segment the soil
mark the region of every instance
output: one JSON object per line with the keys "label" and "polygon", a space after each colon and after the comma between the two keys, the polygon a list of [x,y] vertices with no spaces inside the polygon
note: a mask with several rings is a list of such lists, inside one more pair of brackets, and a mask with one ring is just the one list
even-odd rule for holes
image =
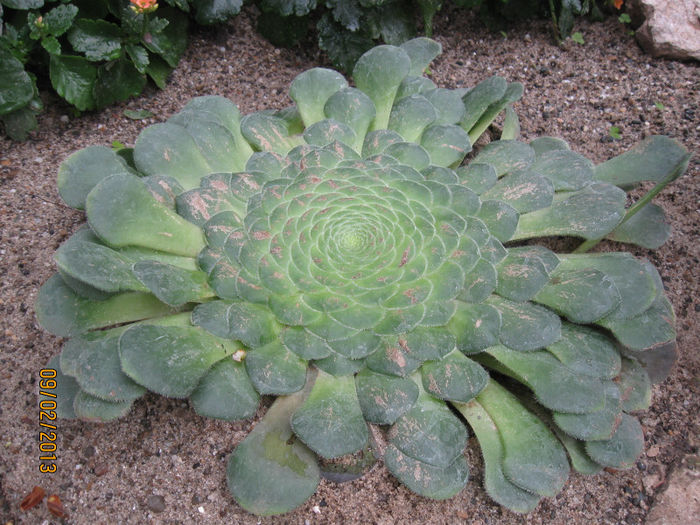
{"label": "soil", "polygon": [[[59,496],[68,514],[67,523],[83,524],[114,523],[431,523],[642,524],[676,468],[687,455],[697,454],[700,398],[698,239],[700,108],[698,65],[657,60],[642,53],[624,26],[612,18],[603,23],[577,22],[586,44],[567,41],[561,48],[552,41],[547,21],[526,22],[510,29],[506,35],[487,31],[472,14],[446,9],[437,18],[436,35],[445,50],[430,69],[436,84],[446,87],[470,86],[495,73],[525,85],[525,94],[516,106],[525,140],[544,134],[562,137],[575,149],[598,163],[622,152],[649,134],[665,134],[676,138],[696,154],[685,176],[658,197],[674,229],[670,241],[656,252],[631,248],[636,255],[648,258],[659,268],[677,316],[679,360],[668,380],[654,388],[652,407],[640,416],[646,438],[645,451],[632,469],[606,472],[590,477],[572,474],[563,491],[553,499],[544,499],[529,516],[515,515],[493,503],[482,488],[483,466],[474,438],[466,451],[471,468],[471,480],[457,497],[440,502],[418,497],[399,484],[379,462],[360,480],[339,484],[324,480],[307,503],[284,517],[255,518],[238,507],[227,490],[224,471],[227,456],[252,428],[254,421],[228,423],[200,418],[186,402],[148,395],[137,402],[127,417],[107,424],[59,421],[57,473],[39,474],[37,386],[38,372],[60,348],[61,341],[39,329],[32,309],[38,288],[54,271],[52,253],[84,221],[83,215],[61,204],[54,183],[59,163],[75,150],[93,144],[110,145],[114,139],[130,146],[144,126],[167,119],[193,96],[216,93],[233,99],[244,112],[290,105],[286,89],[297,73],[328,61],[311,46],[277,50],[253,32],[254,14],[247,11],[224,26],[194,34],[187,52],[164,91],[148,89],[143,96],[100,112],[74,117],[71,109],[49,94],[43,94],[48,110],[39,117],[40,127],[25,144],[0,138],[0,378],[1,382],[0,513],[3,523],[55,523],[44,503],[29,511],[20,511],[19,502],[37,485]],[[155,117],[133,122],[122,115],[126,109],[149,109]],[[615,141],[608,133],[611,126],[620,128],[621,138]],[[698,462],[685,460],[683,468],[694,469]],[[611,242],[599,249],[617,249]]]}

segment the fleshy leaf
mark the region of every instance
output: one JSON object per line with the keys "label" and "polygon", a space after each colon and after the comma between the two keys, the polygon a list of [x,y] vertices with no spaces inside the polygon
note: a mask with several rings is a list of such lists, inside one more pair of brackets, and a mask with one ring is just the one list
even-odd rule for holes
{"label": "fleshy leaf", "polygon": [[199,415],[230,421],[250,418],[256,413],[260,400],[260,396],[255,390],[243,364],[230,359],[225,359],[215,364],[201,380],[197,387],[190,396],[193,407]]}
{"label": "fleshy leaf", "polygon": [[302,73],[295,78],[290,87],[289,95],[296,103],[305,125],[307,127],[326,118],[324,107],[331,95],[348,86],[346,79],[335,71],[322,68],[313,68]]}
{"label": "fleshy leaf", "polygon": [[534,297],[534,301],[545,305],[564,316],[574,323],[584,324],[596,321],[607,315],[618,307],[621,301],[619,292],[613,281],[605,274],[595,269],[590,268],[581,270],[565,271],[560,267],[552,274],[551,279]]}
{"label": "fleshy leaf", "polygon": [[[626,152],[595,167],[595,179],[622,187],[626,187],[644,181],[660,182],[670,175],[686,159],[687,151],[675,140],[665,136],[651,136],[639,143]],[[683,171],[679,170],[677,176],[681,175]]]}
{"label": "fleshy leaf", "polygon": [[579,440],[604,440],[610,438],[618,425],[622,414],[622,409],[620,389],[613,382],[606,382],[604,386],[605,395],[603,406],[595,411],[581,414],[563,413],[553,413],[553,419],[557,426],[567,434]]}
{"label": "fleshy leaf", "polygon": [[643,450],[644,442],[644,437],[641,425],[636,418],[627,414],[623,413],[621,421],[614,434],[609,440],[599,441],[587,441],[585,446],[588,454],[594,461],[604,466],[615,468],[631,468]]}
{"label": "fleshy leaf", "polygon": [[91,396],[83,391],[79,391],[74,398],[73,405],[74,412],[77,418],[84,420],[98,422],[107,422],[121,417],[128,413],[133,403],[132,400],[116,402],[106,401],[97,397]]}
{"label": "fleshy leaf", "polygon": [[77,209],[84,209],[87,195],[100,181],[112,175],[119,174],[127,175],[133,173],[124,160],[109,148],[102,146],[90,146],[72,154],[62,162],[59,168],[57,185],[61,198],[70,206]]}
{"label": "fleshy leaf", "polygon": [[650,203],[645,206],[636,214],[613,230],[606,238],[616,241],[633,244],[649,249],[656,249],[662,246],[669,239],[671,232],[671,228],[666,219],[665,213],[661,207]]}
{"label": "fleshy leaf", "polygon": [[360,57],[353,70],[353,78],[357,87],[371,98],[376,108],[376,116],[371,127],[372,130],[383,129],[387,127],[392,106],[400,83],[409,73],[412,66],[410,57],[404,50],[391,46],[377,46]]}
{"label": "fleshy leaf", "polygon": [[529,303],[517,303],[501,299],[493,295],[487,302],[501,313],[501,321],[500,341],[509,348],[520,351],[530,351],[545,347],[557,341],[561,336],[561,321],[557,315],[543,307]]}
{"label": "fleshy leaf", "polygon": [[627,412],[648,409],[651,403],[651,382],[647,373],[641,365],[635,360],[628,358],[623,358],[619,378],[616,380],[622,395],[623,409]]}
{"label": "fleshy leaf", "polygon": [[542,496],[552,497],[562,489],[569,473],[569,467],[565,451],[556,438],[542,422],[523,407],[513,395],[492,380],[486,388],[477,396],[477,400],[493,421],[500,435],[504,450],[502,469],[507,480],[523,490]]}
{"label": "fleshy leaf", "polygon": [[402,378],[373,372],[368,369],[364,369],[357,374],[355,379],[358,398],[365,420],[372,423],[383,424],[392,424],[412,407],[418,396],[419,390],[416,384],[409,378]]}
{"label": "fleshy leaf", "polygon": [[539,501],[540,497],[511,483],[503,473],[503,460],[505,455],[504,446],[498,428],[491,417],[475,399],[466,404],[454,403],[454,405],[467,420],[472,428],[478,440],[485,466],[484,485],[489,496],[500,504],[515,512],[526,513],[534,509]]}
{"label": "fleshy leaf", "polygon": [[388,470],[412,491],[422,496],[437,500],[447,499],[455,495],[465,486],[468,479],[469,470],[464,456],[458,456],[448,467],[439,467],[413,458],[405,454],[391,443],[385,452],[384,461]]}
{"label": "fleshy leaf", "polygon": [[521,215],[517,228],[512,240],[559,235],[567,235],[581,237],[588,239],[599,239],[611,232],[621,221],[625,213],[624,208],[626,196],[625,192],[607,184],[594,183],[585,187],[579,191],[561,194],[561,198],[555,199],[551,207],[545,208]]}
{"label": "fleshy leaf", "polygon": [[495,346],[485,351],[514,373],[517,378],[533,390],[539,403],[552,410],[568,413],[580,414],[597,410],[603,405],[605,397],[605,382],[598,378],[576,374],[564,366],[553,356],[545,351],[540,351],[525,353],[512,350],[502,346]]}
{"label": "fleshy leaf", "polygon": [[184,219],[154,197],[143,182],[133,175],[112,175],[102,181],[89,192],[86,202],[86,210],[89,224],[96,234],[109,244],[118,247],[131,245],[160,250],[174,254],[195,257],[205,245],[203,233],[199,228]]}
{"label": "fleshy leaf", "polygon": [[200,380],[215,363],[234,353],[240,347],[234,343],[214,336],[195,326],[170,326],[136,325],[124,332],[119,341],[119,351],[124,372],[135,381],[149,389],[165,396],[180,398],[188,397],[197,386]]}
{"label": "fleshy leaf", "polygon": [[261,394],[286,394],[298,391],[305,385],[306,362],[288,350],[277,341],[273,341],[265,346],[257,348],[247,354],[245,362],[246,368],[256,390]]}
{"label": "fleshy leaf", "polygon": [[456,349],[439,361],[429,361],[421,366],[422,381],[423,387],[434,396],[441,399],[464,402],[471,400],[486,386],[489,376],[482,366],[466,357]]}
{"label": "fleshy leaf", "polygon": [[396,420],[389,432],[389,441],[405,454],[422,462],[442,468],[448,467],[463,452],[467,438],[467,431],[461,421],[452,414],[444,402],[437,400],[425,392],[421,392],[413,407],[406,413]]}
{"label": "fleshy leaf", "polygon": [[68,287],[60,276],[56,274],[47,281],[40,289],[35,306],[39,322],[44,329],[56,335],[67,337],[94,329],[173,313],[172,309],[149,294],[138,292],[128,292],[112,296],[102,301],[95,301],[78,296],[72,289]]}
{"label": "fleshy leaf", "polygon": [[57,396],[55,398],[42,395],[39,396],[40,401],[45,400],[53,400],[57,403],[56,412],[57,416],[63,419],[74,419],[77,417],[74,411],[73,405],[75,397],[79,393],[80,388],[76,380],[62,372],[59,362],[59,356],[54,356],[47,364],[45,369],[52,369],[56,371],[56,375],[54,379],[56,382],[56,387],[51,391],[45,390]]}
{"label": "fleshy leaf", "polygon": [[307,392],[302,391],[289,396],[278,397],[263,418],[237,447],[228,459],[227,472],[228,486],[237,502],[247,511],[260,515],[282,514],[299,506],[314,493],[320,480],[320,473],[315,456],[301,441],[296,439],[292,431],[289,421],[296,408],[300,406]]}
{"label": "fleshy leaf", "polygon": [[320,370],[309,395],[301,407],[296,410],[291,420],[292,430],[309,448],[324,458],[333,458],[356,452],[365,446],[369,436],[356,393],[354,378],[350,376],[334,377]]}

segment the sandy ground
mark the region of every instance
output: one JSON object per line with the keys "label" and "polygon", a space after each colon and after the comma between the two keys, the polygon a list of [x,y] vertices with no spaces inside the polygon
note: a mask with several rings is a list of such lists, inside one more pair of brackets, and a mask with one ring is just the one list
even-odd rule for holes
{"label": "sandy ground", "polygon": [[[53,273],[52,252],[83,222],[83,215],[61,204],[54,184],[59,163],[72,151],[91,144],[109,145],[115,138],[130,146],[143,126],[166,119],[195,95],[218,94],[232,98],[244,112],[288,105],[287,86],[300,71],[326,62],[320,54],[305,49],[277,50],[253,33],[250,14],[241,15],[225,27],[198,33],[164,92],[149,88],[140,99],[73,119],[70,108],[45,95],[48,111],[40,117],[40,129],[23,145],[0,138],[0,450],[0,516],[3,522],[35,524],[53,521],[44,504],[28,512],[19,511],[19,503],[35,484],[60,496],[69,515],[68,524],[123,523],[468,523],[599,524],[643,523],[682,457],[697,455],[700,396],[698,234],[700,106],[698,65],[653,60],[642,53],[616,19],[601,24],[579,23],[586,45],[570,42],[559,48],[551,40],[546,22],[526,23],[503,35],[488,32],[469,14],[445,11],[439,16],[437,35],[445,50],[432,68],[434,81],[445,87],[470,86],[495,73],[525,84],[525,97],[516,105],[525,139],[548,133],[566,139],[574,149],[599,162],[621,152],[649,134],[670,134],[696,153],[687,174],[659,198],[675,230],[670,241],[655,253],[633,248],[635,255],[649,257],[660,270],[676,310],[680,359],[669,380],[654,388],[653,407],[641,416],[646,438],[645,451],[633,469],[587,477],[573,474],[558,497],[544,500],[530,516],[517,516],[493,504],[482,489],[482,464],[474,438],[467,449],[472,478],[464,491],[448,501],[436,502],[413,495],[378,464],[362,479],[340,485],[324,480],[310,501],[288,516],[259,519],[245,512],[232,501],[225,484],[225,459],[252,427],[253,421],[226,423],[199,418],[185,402],[149,395],[138,401],[126,418],[104,425],[62,420],[58,426],[58,471],[54,474],[39,474],[37,383],[38,372],[59,349],[61,341],[38,328],[32,309],[38,287]],[[122,116],[123,109],[150,109],[156,117],[137,123]],[[623,138],[613,141],[607,132],[611,125],[619,127]],[[698,463],[686,459],[684,469],[692,471]]]}

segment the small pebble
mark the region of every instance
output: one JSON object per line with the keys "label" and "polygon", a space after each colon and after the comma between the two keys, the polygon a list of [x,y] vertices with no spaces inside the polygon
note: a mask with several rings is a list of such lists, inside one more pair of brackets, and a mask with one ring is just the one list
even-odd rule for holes
{"label": "small pebble", "polygon": [[61,123],[65,123],[64,124],[69,122],[69,117],[66,115],[61,115],[59,119]]}
{"label": "small pebble", "polygon": [[165,501],[163,496],[157,495],[151,495],[147,497],[146,503],[147,507],[152,511],[158,513],[165,511]]}

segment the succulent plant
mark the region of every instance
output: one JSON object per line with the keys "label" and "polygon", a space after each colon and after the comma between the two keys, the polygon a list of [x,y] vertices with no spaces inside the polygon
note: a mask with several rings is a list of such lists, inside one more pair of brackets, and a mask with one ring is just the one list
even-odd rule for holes
{"label": "succulent plant", "polygon": [[[655,267],[627,253],[585,253],[603,237],[655,249],[669,236],[662,209],[648,202],[656,193],[685,170],[689,156],[675,140],[656,136],[597,166],[554,137],[518,142],[518,120],[510,105],[521,96],[522,86],[494,76],[469,89],[443,90],[421,74],[441,50],[431,39],[415,39],[399,47],[380,46],[363,55],[354,69],[354,88],[338,72],[317,68],[301,73],[291,84],[292,108],[241,116],[233,103],[221,97],[197,97],[166,122],[145,128],[132,149],[87,148],[70,156],[60,167],[57,186],[66,204],[86,211],[87,221],[54,255],[59,270],[40,290],[35,308],[42,327],[69,340],[51,364],[59,373],[59,415],[103,422],[124,415],[147,390],[175,398],[189,398],[197,414],[229,420],[253,417],[264,394],[278,397],[228,461],[228,484],[235,499],[248,511],[261,515],[287,512],[311,497],[319,482],[318,458],[340,458],[368,447],[368,423],[388,427],[384,464],[410,491],[439,500],[459,493],[469,477],[464,452],[470,426],[485,457],[485,488],[494,500],[514,511],[525,512],[562,489],[571,467],[585,473],[630,466],[643,448],[642,426],[631,413],[650,405],[650,379],[659,380],[675,358],[674,314]],[[583,238],[583,244],[569,253],[556,253],[530,239],[561,236]],[[502,139],[485,144],[462,165],[477,139],[505,109]],[[626,210],[626,190],[650,179],[656,186]]]}

